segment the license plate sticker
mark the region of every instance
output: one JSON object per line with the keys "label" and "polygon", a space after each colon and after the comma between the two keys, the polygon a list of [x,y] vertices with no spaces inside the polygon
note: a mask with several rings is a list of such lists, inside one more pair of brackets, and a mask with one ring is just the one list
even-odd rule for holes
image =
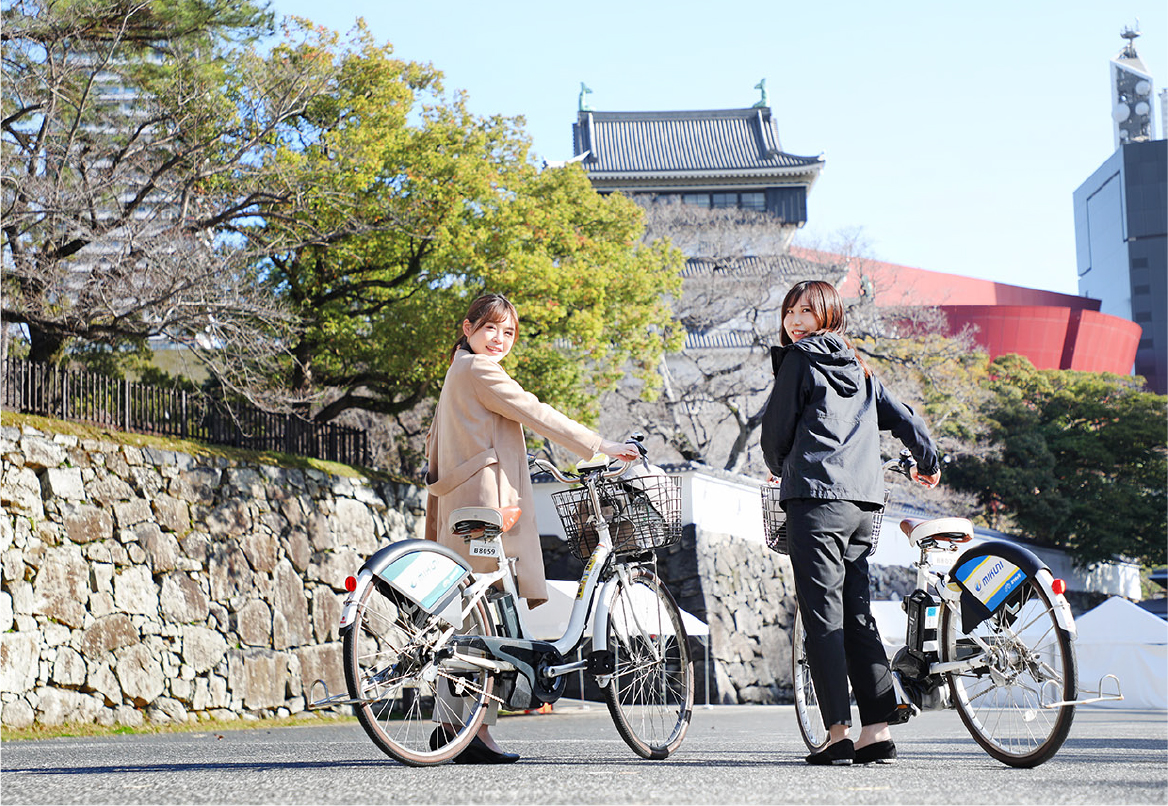
{"label": "license plate sticker", "polygon": [[380,572],[380,576],[429,612],[445,598],[447,594],[467,576],[466,570],[454,560],[432,551],[419,551],[398,558]]}
{"label": "license plate sticker", "polygon": [[472,539],[469,544],[470,547],[469,552],[471,556],[484,557],[498,557],[498,548],[495,540]]}
{"label": "license plate sticker", "polygon": [[991,612],[996,610],[1005,600],[1026,578],[1026,574],[1017,566],[1001,557],[990,555],[971,559],[958,568],[955,575],[966,590],[988,608]]}

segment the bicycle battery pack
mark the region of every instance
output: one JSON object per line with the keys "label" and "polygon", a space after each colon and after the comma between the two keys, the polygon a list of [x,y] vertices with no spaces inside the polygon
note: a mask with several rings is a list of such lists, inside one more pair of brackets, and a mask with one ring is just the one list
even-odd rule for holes
{"label": "bicycle battery pack", "polygon": [[907,619],[907,647],[922,658],[936,658],[939,650],[938,633],[940,603],[926,591],[917,590],[904,601]]}

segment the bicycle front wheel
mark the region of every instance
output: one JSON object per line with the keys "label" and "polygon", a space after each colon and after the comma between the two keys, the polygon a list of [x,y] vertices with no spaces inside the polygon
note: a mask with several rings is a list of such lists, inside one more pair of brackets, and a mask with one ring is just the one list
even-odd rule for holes
{"label": "bicycle front wheel", "polygon": [[1066,739],[1074,716],[1074,704],[1077,692],[1076,660],[1071,635],[1058,624],[1051,595],[1033,579],[1026,580],[998,611],[967,634],[961,632],[960,613],[954,608],[943,608],[941,649],[943,661],[977,659],[970,671],[949,673],[949,683],[955,709],[975,740],[993,757],[1012,767],[1035,767],[1052,757]]}
{"label": "bicycle front wheel", "polygon": [[[387,585],[375,582],[365,590],[354,623],[344,637],[344,668],[350,697],[361,702],[354,706],[358,720],[374,743],[385,753],[409,766],[424,766],[445,762],[455,757],[471,742],[482,722],[493,692],[494,676],[481,669],[454,669],[449,662],[440,663],[435,656],[451,626],[440,617],[429,613]],[[458,633],[492,636],[494,627],[480,600],[472,610]]]}
{"label": "bicycle front wheel", "polygon": [[606,702],[619,734],[634,752],[646,759],[665,759],[679,747],[688,729],[693,706],[693,667],[681,614],[671,595],[654,573],[642,568],[631,571],[627,582],[618,584],[611,604],[606,631],[608,648],[615,660],[614,672],[604,690]]}
{"label": "bicycle front wheel", "polygon": [[796,609],[792,632],[792,679],[794,690],[795,709],[799,730],[806,745],[813,753],[821,750],[827,745],[829,737],[828,731],[823,721],[822,714],[812,678],[805,643],[806,636],[800,613]]}

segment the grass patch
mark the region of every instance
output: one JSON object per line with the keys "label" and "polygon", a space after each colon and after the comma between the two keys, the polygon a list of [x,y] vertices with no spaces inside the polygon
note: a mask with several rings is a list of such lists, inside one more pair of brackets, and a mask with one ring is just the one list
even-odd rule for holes
{"label": "grass patch", "polygon": [[253,463],[288,468],[312,469],[338,476],[413,484],[410,480],[388,471],[357,467],[298,455],[272,451],[253,451],[189,439],[122,431],[107,426],[53,419],[41,416],[2,411],[0,415],[0,425],[12,427],[29,427],[43,433],[75,436],[81,439],[96,439],[139,448],[147,447],[183,453],[199,458],[221,458],[244,463]]}
{"label": "grass patch", "polygon": [[355,717],[322,711],[319,715],[302,715],[279,718],[251,719],[240,718],[231,720],[217,719],[200,720],[181,724],[163,724],[147,723],[139,727],[132,727],[123,725],[105,726],[94,724],[72,724],[52,726],[36,725],[26,728],[3,727],[0,731],[0,741],[37,741],[67,738],[86,738],[134,735],[222,732],[236,730],[253,730],[305,726],[319,726],[323,724],[358,724]]}

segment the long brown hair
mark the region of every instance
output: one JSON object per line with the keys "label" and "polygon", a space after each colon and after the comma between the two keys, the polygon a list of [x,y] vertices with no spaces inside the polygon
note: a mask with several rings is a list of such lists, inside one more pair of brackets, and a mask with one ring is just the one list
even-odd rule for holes
{"label": "long brown hair", "polygon": [[[853,351],[859,364],[867,377],[871,375],[871,370],[848,336],[846,310],[837,289],[828,282],[820,280],[805,280],[797,283],[788,291],[782,303],[781,314],[785,318],[787,311],[795,305],[804,296],[818,324],[814,335],[831,332],[838,335]],[[780,323],[780,344],[785,346],[793,343],[785,329]]]}
{"label": "long brown hair", "polygon": [[496,322],[502,323],[509,322],[513,323],[517,329],[519,320],[515,306],[501,294],[487,293],[475,299],[470,306],[463,320],[459,322],[460,335],[449,354],[452,361],[460,348],[470,350],[466,335],[462,333],[462,321],[470,321],[472,333],[489,323]]}

